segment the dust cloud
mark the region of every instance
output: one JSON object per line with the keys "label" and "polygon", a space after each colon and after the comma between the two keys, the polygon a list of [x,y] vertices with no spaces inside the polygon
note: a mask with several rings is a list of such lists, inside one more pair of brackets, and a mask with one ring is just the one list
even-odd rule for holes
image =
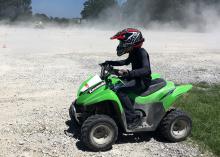
{"label": "dust cloud", "polygon": [[109,29],[114,28],[138,27],[143,29],[152,30],[186,31],[197,32],[220,32],[220,3],[211,1],[207,2],[199,1],[191,2],[193,1],[189,1],[181,2],[184,4],[179,5],[174,3],[175,7],[171,9],[172,5],[167,2],[167,4],[163,4],[165,8],[157,8],[157,1],[143,0],[138,1],[130,0],[134,5],[127,6],[125,2],[119,7],[117,6],[108,8],[102,12],[99,16],[99,18],[86,23],[88,27],[101,28]]}

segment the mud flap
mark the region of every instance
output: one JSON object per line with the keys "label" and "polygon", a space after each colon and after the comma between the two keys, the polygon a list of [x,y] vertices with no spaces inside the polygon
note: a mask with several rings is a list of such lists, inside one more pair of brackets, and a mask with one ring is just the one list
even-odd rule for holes
{"label": "mud flap", "polygon": [[143,120],[142,126],[141,126],[134,130],[137,131],[155,131],[160,122],[166,113],[165,109],[164,108],[162,103],[161,102],[157,102],[153,103],[144,105],[139,104],[135,104],[135,109],[138,110],[139,110],[145,113],[145,117],[144,115]]}
{"label": "mud flap", "polygon": [[164,116],[165,116],[166,112],[164,108],[162,103],[158,102],[159,103],[145,104],[147,105],[136,104],[134,105],[135,109],[136,110],[141,111],[143,114],[142,121],[142,125],[137,128],[133,130],[128,130],[127,127],[126,117],[124,113],[121,114],[121,118],[122,122],[125,132],[129,133],[134,132],[150,131],[154,131],[158,128],[157,127]]}

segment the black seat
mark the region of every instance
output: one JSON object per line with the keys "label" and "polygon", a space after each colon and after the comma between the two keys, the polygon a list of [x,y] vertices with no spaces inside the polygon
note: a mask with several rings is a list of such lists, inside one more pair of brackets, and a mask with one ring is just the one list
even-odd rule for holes
{"label": "black seat", "polygon": [[153,80],[152,80],[150,85],[148,89],[144,92],[140,95],[142,96],[147,96],[157,91],[166,86],[166,81],[164,79],[158,78]]}

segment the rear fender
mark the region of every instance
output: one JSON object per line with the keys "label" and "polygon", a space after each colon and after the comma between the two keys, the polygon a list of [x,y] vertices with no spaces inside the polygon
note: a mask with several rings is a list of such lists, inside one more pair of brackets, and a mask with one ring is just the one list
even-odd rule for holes
{"label": "rear fender", "polygon": [[188,92],[192,87],[192,85],[190,84],[186,84],[188,85],[184,85],[176,86],[175,90],[172,91],[168,94],[170,95],[168,95],[162,99],[162,100],[164,104],[165,109],[167,110],[173,105],[174,101],[176,101],[177,98],[182,95]]}
{"label": "rear fender", "polygon": [[176,97],[183,94],[188,92],[192,87],[192,85],[190,84],[186,85],[183,85],[179,86],[178,85],[172,94],[175,98]]}

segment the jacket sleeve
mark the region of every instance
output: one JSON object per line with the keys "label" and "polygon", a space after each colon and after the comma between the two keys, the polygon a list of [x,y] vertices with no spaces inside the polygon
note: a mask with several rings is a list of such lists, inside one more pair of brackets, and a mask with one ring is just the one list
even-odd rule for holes
{"label": "jacket sleeve", "polygon": [[130,64],[130,59],[128,56],[128,58],[124,60],[114,61],[107,61],[107,63],[113,66],[121,66]]}
{"label": "jacket sleeve", "polygon": [[136,77],[140,77],[144,76],[151,75],[151,71],[149,57],[147,52],[146,51],[142,51],[141,54],[141,58],[140,62],[142,63],[142,68],[133,70],[129,72],[129,75],[131,78]]}

